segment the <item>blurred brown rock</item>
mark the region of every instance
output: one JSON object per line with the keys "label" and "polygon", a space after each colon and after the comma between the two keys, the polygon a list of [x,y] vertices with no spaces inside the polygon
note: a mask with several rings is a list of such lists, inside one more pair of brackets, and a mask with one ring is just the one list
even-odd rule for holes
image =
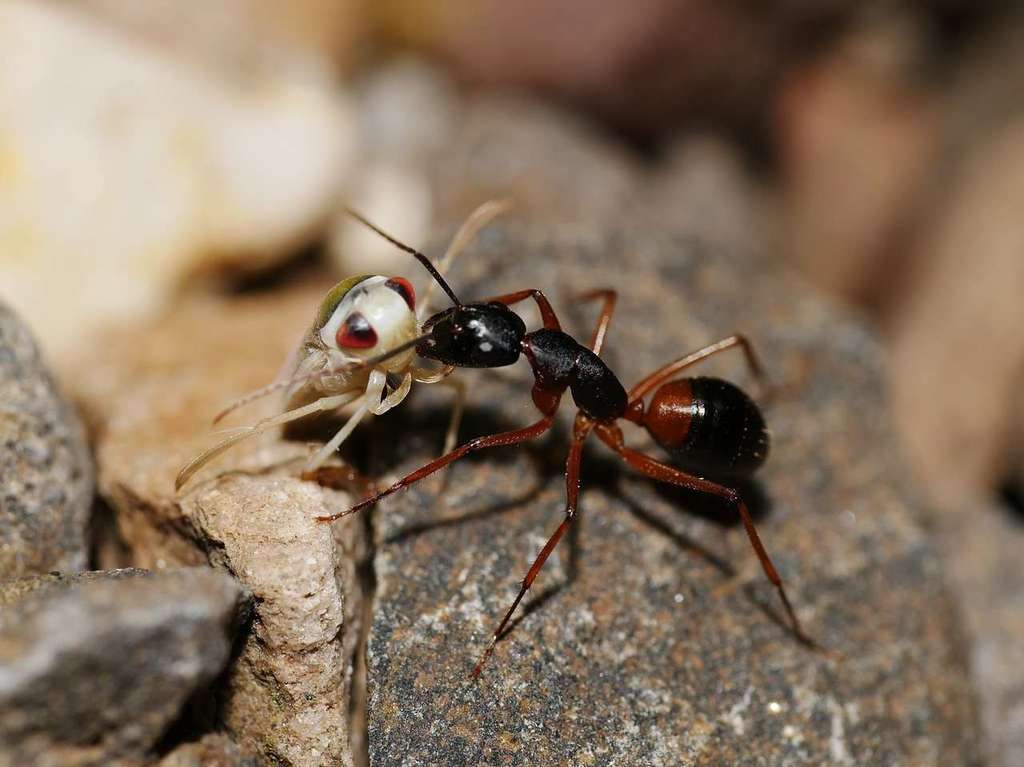
{"label": "blurred brown rock", "polygon": [[863,304],[877,305],[890,296],[885,289],[906,269],[905,238],[921,206],[939,148],[941,129],[939,93],[925,76],[931,48],[926,21],[920,13],[894,12],[869,16],[816,59],[791,72],[781,89],[776,114],[776,132],[781,174],[783,215],[780,224],[783,253],[793,259],[813,280],[830,291]]}
{"label": "blurred brown rock", "polygon": [[[508,220],[585,221],[618,216],[635,204],[643,169],[629,150],[596,130],[590,122],[562,107],[531,97],[506,93],[460,94],[446,76],[420,59],[405,59],[370,75],[358,88],[360,152],[352,190],[352,205],[407,243],[423,243],[433,221],[458,221],[486,199],[508,199],[513,207],[501,217]],[[346,216],[340,216],[332,233],[331,252],[343,274],[363,271],[422,275],[405,255]]]}
{"label": "blurred brown rock", "polygon": [[[659,488],[625,469],[597,444],[584,455],[582,511],[576,533],[556,551],[479,681],[467,677],[532,559],[563,514],[568,402],[558,434],[524,449],[491,450],[452,466],[444,493],[428,480],[384,502],[374,511],[377,585],[369,645],[369,725],[371,762],[385,764],[509,765],[614,764],[980,764],[978,729],[957,612],[943,584],[942,566],[921,523],[925,513],[901,463],[885,400],[879,346],[865,329],[812,294],[805,284],[761,260],[712,247],[697,238],[630,225],[628,221],[574,227],[494,225],[454,271],[454,287],[465,296],[492,294],[528,285],[571,285],[578,290],[614,283],[621,293],[605,356],[628,384],[666,360],[738,330],[749,333],[785,390],[767,409],[774,451],[760,479],[743,490],[761,514],[760,529],[810,633],[844,658],[834,663],[800,645],[779,622],[776,598],[739,528],[723,538],[720,508],[702,498]],[[461,371],[472,393],[462,439],[531,422],[536,416],[529,399],[528,371],[523,364],[501,375]],[[420,399],[378,423],[380,448],[374,464],[391,476],[428,460],[443,427],[447,403]],[[555,299],[566,328],[585,337],[595,312]],[[738,359],[723,359],[699,371],[751,384]]]}
{"label": "blurred brown rock", "polygon": [[[353,655],[358,637],[360,591],[355,572],[362,530],[357,524],[330,528],[312,519],[347,503],[347,496],[296,478],[307,447],[272,434],[240,445],[200,473],[177,497],[172,487],[178,468],[217,438],[210,433],[210,419],[228,400],[271,381],[277,368],[312,318],[325,286],[319,283],[276,293],[227,298],[195,297],[154,323],[109,331],[82,352],[91,362],[70,380],[89,417],[96,442],[100,492],[115,511],[120,531],[139,564],[155,568],[207,562],[234,574],[256,597],[252,626],[226,676],[222,714],[228,733],[243,746],[255,749],[278,764],[351,764],[348,724]],[[237,417],[254,420],[260,408],[255,406]]]}
{"label": "blurred brown rock", "polygon": [[1024,762],[1024,645],[1024,573],[1020,566],[1020,553],[1024,545],[1024,528],[1016,511],[999,504],[966,503],[954,512],[943,515],[938,526],[944,551],[948,577],[959,599],[971,640],[971,667],[979,692],[980,711],[990,766],[995,767],[1016,767]]}
{"label": "blurred brown rock", "polygon": [[[445,74],[421,59],[406,58],[371,73],[356,89],[360,156],[355,178],[353,205],[407,243],[422,243],[432,220],[458,221],[486,199],[507,199],[513,204],[502,220],[578,223],[638,216],[660,227],[699,233],[720,246],[764,251],[767,229],[763,207],[766,193],[758,187],[736,146],[714,135],[681,136],[668,144],[659,163],[644,164],[634,152],[567,108],[537,98],[509,93],[460,93]],[[394,271],[421,276],[405,255],[346,216],[338,217],[330,247],[341,272]]]}
{"label": "blurred brown rock", "polygon": [[416,0],[388,0],[371,6],[386,33],[447,60],[461,76],[482,83],[534,88],[580,103],[633,130],[662,133],[681,123],[725,123],[750,130],[751,123],[763,124],[780,74],[821,37],[821,33],[843,19],[856,4],[834,0],[825,3],[789,2],[762,5],[694,0],[644,0],[640,2],[595,4],[579,0],[530,0],[512,4],[492,1],[432,3]]}
{"label": "blurred brown rock", "polygon": [[93,497],[94,474],[91,456],[79,418],[58,390],[32,335],[14,312],[0,299],[0,579],[59,570],[76,571],[86,568],[88,527]]}
{"label": "blurred brown rock", "polygon": [[233,636],[248,609],[248,597],[232,577],[203,568],[155,574],[140,571],[97,573],[81,578],[55,579],[43,576],[38,583],[0,582],[3,606],[0,610],[0,766],[65,767],[112,764],[118,760],[142,757],[177,719],[190,696],[205,689],[227,662]]}
{"label": "blurred brown rock", "polygon": [[1024,224],[1014,203],[1024,194],[1024,59],[1019,44],[1024,15],[1003,21],[978,37],[951,88],[945,106],[943,151],[929,178],[928,189],[909,256],[912,268],[888,319],[892,350],[894,397],[912,455],[929,488],[951,509],[993,491],[1009,473],[1013,452],[1024,446],[1018,394],[1024,384],[1024,305],[1020,299],[1024,279]]}

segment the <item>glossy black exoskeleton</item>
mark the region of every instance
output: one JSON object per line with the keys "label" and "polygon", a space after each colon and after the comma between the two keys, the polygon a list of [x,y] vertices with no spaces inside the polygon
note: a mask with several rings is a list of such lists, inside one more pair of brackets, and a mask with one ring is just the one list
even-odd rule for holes
{"label": "glossy black exoskeleton", "polygon": [[[735,385],[713,377],[679,378],[681,371],[726,349],[739,346],[756,377],[762,378],[761,367],[747,339],[737,334],[666,364],[639,381],[628,392],[599,356],[616,301],[615,290],[595,290],[583,295],[581,299],[603,298],[604,305],[589,344],[585,346],[563,331],[557,317],[544,294],[538,289],[520,290],[485,301],[463,304],[424,255],[394,240],[357,215],[359,219],[420,260],[452,300],[454,306],[431,316],[423,326],[424,334],[414,344],[419,355],[455,367],[491,368],[508,366],[525,356],[534,374],[532,398],[542,417],[527,427],[476,438],[403,477],[389,487],[343,511],[319,519],[329,521],[354,512],[433,473],[473,451],[493,446],[518,444],[539,437],[551,428],[563,393],[570,391],[578,408],[565,473],[567,496],[565,517],[534,560],[513,603],[494,632],[491,641],[473,672],[476,676],[535,578],[576,515],[580,486],[580,467],[583,443],[592,432],[632,468],[653,479],[716,496],[738,515],[767,578],[775,586],[795,634],[807,644],[815,645],[802,630],[778,574],[758,534],[751,515],[737,490],[709,478],[731,481],[748,476],[766,461],[769,445],[768,432],[758,406]],[[674,458],[674,467],[626,445],[618,420],[626,420],[642,427]],[[528,299],[536,302],[544,327],[531,332],[510,306]],[[408,347],[404,346],[389,353],[400,353]]]}

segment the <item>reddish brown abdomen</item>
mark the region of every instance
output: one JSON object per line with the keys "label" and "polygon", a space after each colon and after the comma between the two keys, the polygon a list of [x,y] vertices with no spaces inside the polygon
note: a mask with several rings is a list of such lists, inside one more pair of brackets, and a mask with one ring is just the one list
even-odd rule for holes
{"label": "reddish brown abdomen", "polygon": [[739,388],[724,380],[701,377],[674,381],[664,385],[655,392],[644,416],[644,425],[653,437],[673,458],[681,468],[702,476],[727,477],[749,475],[765,462],[769,447],[769,438],[763,417],[757,405]]}

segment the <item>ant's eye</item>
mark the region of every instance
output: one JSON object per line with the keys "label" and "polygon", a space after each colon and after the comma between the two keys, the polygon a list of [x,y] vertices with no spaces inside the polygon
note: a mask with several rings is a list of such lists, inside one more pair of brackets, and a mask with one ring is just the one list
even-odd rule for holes
{"label": "ant's eye", "polygon": [[348,316],[336,333],[336,343],[341,348],[365,349],[371,348],[377,344],[377,334],[363,315],[357,311]]}
{"label": "ant's eye", "polygon": [[413,287],[409,281],[400,277],[392,277],[385,282],[385,286],[395,291],[400,295],[411,310],[415,310],[415,293]]}

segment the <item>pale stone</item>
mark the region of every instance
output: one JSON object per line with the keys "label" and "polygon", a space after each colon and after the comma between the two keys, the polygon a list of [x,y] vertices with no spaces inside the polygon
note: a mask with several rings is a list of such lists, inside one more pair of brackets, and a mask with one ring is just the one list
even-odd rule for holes
{"label": "pale stone", "polygon": [[0,6],[0,271],[0,292],[33,326],[48,353],[57,357],[81,341],[83,331],[112,320],[129,321],[161,305],[182,279],[199,269],[258,268],[279,259],[307,240],[329,217],[349,162],[352,146],[349,112],[327,77],[234,76],[186,63],[71,9],[13,1]]}

